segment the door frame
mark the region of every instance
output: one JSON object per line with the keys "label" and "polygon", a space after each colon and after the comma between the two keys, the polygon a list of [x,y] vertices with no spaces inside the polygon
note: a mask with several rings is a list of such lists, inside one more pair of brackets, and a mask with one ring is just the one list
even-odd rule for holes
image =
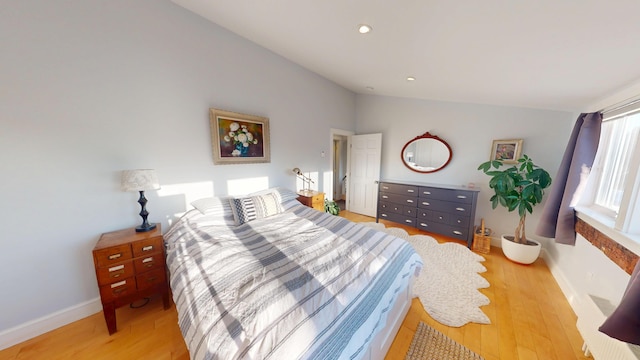
{"label": "door frame", "polygon": [[[351,136],[356,134],[355,132],[347,130],[338,129],[334,128],[330,128],[329,146],[330,152],[329,157],[329,169],[331,169],[332,176],[330,184],[331,188],[330,191],[324,191],[330,193],[332,198],[334,193],[333,184],[333,177],[336,174],[333,174],[334,165],[334,158],[335,158],[333,142],[336,135],[342,136],[346,136],[348,141]],[[347,170],[350,166],[350,149],[351,148],[347,147]],[[348,199],[348,185],[345,191],[345,195]],[[349,210],[348,200],[346,202],[346,210]],[[346,181],[349,181],[348,177]]]}

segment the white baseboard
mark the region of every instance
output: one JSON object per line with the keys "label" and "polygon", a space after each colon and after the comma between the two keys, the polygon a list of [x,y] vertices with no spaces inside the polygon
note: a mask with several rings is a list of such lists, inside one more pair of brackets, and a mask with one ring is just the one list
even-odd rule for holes
{"label": "white baseboard", "polygon": [[576,314],[581,302],[580,296],[575,290],[562,271],[555,261],[549,256],[547,252],[543,250],[542,257],[559,286],[564,295],[572,308]]}
{"label": "white baseboard", "polygon": [[0,332],[0,350],[7,348],[37,336],[65,325],[94,314],[102,310],[102,305],[99,297],[67,308],[6,330]]}

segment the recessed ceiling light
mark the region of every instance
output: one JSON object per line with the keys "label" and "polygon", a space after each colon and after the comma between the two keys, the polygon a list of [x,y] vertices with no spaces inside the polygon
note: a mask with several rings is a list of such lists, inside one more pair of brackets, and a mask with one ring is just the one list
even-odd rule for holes
{"label": "recessed ceiling light", "polygon": [[415,77],[409,76],[405,79],[408,81],[415,81],[416,79]]}
{"label": "recessed ceiling light", "polygon": [[366,89],[370,91],[373,91],[374,89],[374,87],[370,86],[366,86]]}
{"label": "recessed ceiling light", "polygon": [[358,32],[362,34],[364,34],[369,33],[372,29],[372,27],[366,24],[361,24],[359,25],[358,26]]}

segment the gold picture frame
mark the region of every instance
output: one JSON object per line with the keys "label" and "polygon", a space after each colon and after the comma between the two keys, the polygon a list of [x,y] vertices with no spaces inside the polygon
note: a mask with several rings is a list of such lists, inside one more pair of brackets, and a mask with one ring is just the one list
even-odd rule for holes
{"label": "gold picture frame", "polygon": [[509,139],[507,140],[493,140],[491,151],[491,155],[490,160],[502,160],[506,164],[515,164],[521,155],[522,151],[523,139]]}
{"label": "gold picture frame", "polygon": [[211,134],[214,165],[226,164],[270,163],[269,119],[266,117],[239,113],[218,109],[210,108],[210,126]]}

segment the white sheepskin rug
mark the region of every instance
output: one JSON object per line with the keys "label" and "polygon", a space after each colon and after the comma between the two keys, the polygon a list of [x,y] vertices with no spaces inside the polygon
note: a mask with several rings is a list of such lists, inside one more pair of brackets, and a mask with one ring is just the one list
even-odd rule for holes
{"label": "white sheepskin rug", "polygon": [[480,263],[486,259],[460,244],[454,243],[447,243],[439,244],[433,237],[425,235],[417,235],[409,236],[405,230],[398,228],[385,228],[384,224],[372,222],[366,222],[362,224],[404,239],[408,241],[422,258],[424,263],[424,267],[414,285],[414,293],[421,301],[425,309],[432,318],[445,325],[453,327],[460,327],[469,322],[484,324],[489,324],[490,320],[479,307],[490,303],[489,299],[477,290],[489,287],[488,281],[478,274],[485,272],[486,268]]}

